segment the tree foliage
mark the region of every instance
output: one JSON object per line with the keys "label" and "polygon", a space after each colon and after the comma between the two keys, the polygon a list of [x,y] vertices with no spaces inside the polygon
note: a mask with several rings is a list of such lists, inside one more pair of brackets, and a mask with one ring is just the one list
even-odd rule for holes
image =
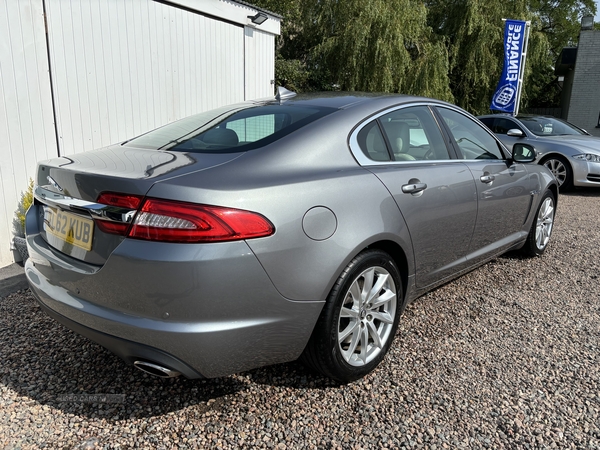
{"label": "tree foliage", "polygon": [[[509,3],[475,0],[431,0],[429,4],[429,23],[438,35],[445,37],[449,56],[449,78],[457,104],[466,109],[479,112],[485,102],[485,98],[494,88],[501,69],[500,55],[503,55],[502,40],[497,38],[503,34],[503,22],[498,18],[507,17],[504,10]],[[507,16],[514,17],[515,13]]]}
{"label": "tree foliage", "polygon": [[533,13],[533,20],[532,27],[537,35],[543,38],[532,46],[532,52],[537,56],[527,63],[527,77],[525,86],[524,101],[535,106],[558,106],[560,102],[561,90],[554,74],[554,67],[560,53],[564,47],[576,46],[579,33],[581,27],[580,22],[583,16],[595,14],[596,10],[595,2],[591,0],[563,0],[559,1],[545,0],[529,0],[528,7]]}
{"label": "tree foliage", "polygon": [[563,47],[570,46],[576,46],[580,28],[580,21],[583,16],[596,14],[596,8],[594,0],[529,0],[528,5],[530,9],[536,15],[538,30],[546,36],[549,44],[552,57],[556,59]]}
{"label": "tree foliage", "polygon": [[430,0],[423,1],[413,0],[254,0],[255,4],[283,15],[282,32],[277,45],[276,74],[277,82],[298,91],[339,89],[351,91],[396,92],[428,96],[451,101],[474,113],[481,113],[487,110],[502,69],[504,18],[532,21],[522,103],[556,103],[560,94],[554,73],[554,64],[562,48],[576,43],[582,15],[596,13],[594,0]]}
{"label": "tree foliage", "polygon": [[312,31],[321,38],[311,50],[310,57],[311,69],[316,72],[324,71],[325,79],[330,79],[333,84],[344,90],[352,90],[383,92],[398,92],[429,95],[441,98],[451,99],[447,75],[447,59],[443,42],[435,39],[426,23],[427,10],[424,4],[417,0],[347,0],[343,2],[335,0],[313,0],[310,7]]}
{"label": "tree foliage", "polygon": [[21,237],[25,237],[25,217],[28,210],[33,203],[34,199],[33,191],[34,185],[34,181],[30,178],[26,191],[22,192],[20,201],[19,201],[17,210],[15,212],[15,217],[13,220],[13,232],[15,236]]}
{"label": "tree foliage", "polygon": [[491,1],[485,0],[430,0],[428,4],[429,11],[428,22],[437,33],[447,38],[451,88],[458,105],[475,113],[485,112],[489,107],[489,103],[502,69],[503,41],[504,24],[500,18],[508,18],[531,21],[522,104],[541,103],[547,104],[559,102],[560,94],[554,75],[554,64],[563,46],[575,44],[579,32],[581,15],[596,12],[593,0],[572,0],[562,1],[534,0]]}

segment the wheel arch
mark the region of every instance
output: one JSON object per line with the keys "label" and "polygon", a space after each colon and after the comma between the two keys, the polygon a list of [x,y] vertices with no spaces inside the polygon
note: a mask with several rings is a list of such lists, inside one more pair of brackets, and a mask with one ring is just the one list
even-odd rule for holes
{"label": "wheel arch", "polygon": [[389,254],[396,265],[400,274],[401,278],[403,293],[403,300],[405,300],[407,295],[409,272],[409,266],[406,254],[403,248],[396,242],[389,240],[380,240],[366,246],[361,252],[368,249],[379,249]]}
{"label": "wheel arch", "polygon": [[[565,166],[566,173],[565,178],[565,182],[561,186],[564,190],[568,190],[572,189],[575,178],[575,169],[572,163],[569,159],[567,155],[553,151],[543,155],[538,162],[539,165],[545,165],[546,162],[551,159],[558,160]],[[556,201],[559,195],[556,193],[554,194],[555,199]],[[557,188],[558,191],[558,185]]]}
{"label": "wheel arch", "polygon": [[559,197],[559,192],[558,187],[556,183],[553,183],[548,186],[548,191],[549,189],[552,193],[554,197],[555,209],[557,208]]}
{"label": "wheel arch", "polygon": [[335,285],[336,282],[351,261],[364,251],[372,249],[376,249],[381,250],[389,254],[391,258],[396,265],[400,274],[403,292],[403,301],[406,303],[410,274],[414,268],[409,259],[410,255],[402,246],[401,244],[393,240],[383,236],[379,236],[379,238],[372,241],[363,243],[355,248],[353,252],[349,253],[332,276],[325,292],[325,297],[327,297]]}

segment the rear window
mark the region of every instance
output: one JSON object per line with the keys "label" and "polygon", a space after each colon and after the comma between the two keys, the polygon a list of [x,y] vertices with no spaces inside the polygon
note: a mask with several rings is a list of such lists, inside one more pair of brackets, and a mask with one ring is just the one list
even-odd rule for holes
{"label": "rear window", "polygon": [[242,152],[265,146],[302,127],[334,111],[334,108],[281,105],[226,107],[188,117],[164,126],[128,141],[124,145],[140,148],[198,153],[219,153]]}

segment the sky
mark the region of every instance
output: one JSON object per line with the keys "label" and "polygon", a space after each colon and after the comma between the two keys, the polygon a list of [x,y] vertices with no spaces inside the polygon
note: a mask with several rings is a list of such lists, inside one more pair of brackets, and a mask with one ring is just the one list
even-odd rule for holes
{"label": "sky", "polygon": [[596,23],[600,23],[600,2],[596,1],[596,9],[597,11],[594,22]]}

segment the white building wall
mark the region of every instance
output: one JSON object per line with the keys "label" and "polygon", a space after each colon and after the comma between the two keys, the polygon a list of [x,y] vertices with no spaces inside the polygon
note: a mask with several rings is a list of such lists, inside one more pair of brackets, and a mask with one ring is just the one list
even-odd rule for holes
{"label": "white building wall", "polygon": [[146,0],[111,1],[101,0],[87,0],[79,2],[65,2],[61,0],[47,0],[50,56],[54,86],[60,150],[61,156],[109,145],[140,134],[193,113],[244,100],[244,28],[236,26],[181,9]]}
{"label": "white building wall", "polygon": [[13,254],[10,249],[14,229],[15,213],[22,195],[27,188],[29,179],[34,177],[35,161],[49,158],[56,154],[56,143],[53,120],[51,95],[42,3],[37,0],[20,0],[22,1],[0,2],[0,197],[0,267],[13,263]]}
{"label": "white building wall", "polygon": [[273,43],[273,36],[260,30],[249,27],[245,27],[245,53],[246,57],[245,70],[245,81],[246,99],[253,99],[269,97],[273,97],[274,93],[274,79],[275,51]]}
{"label": "white building wall", "polygon": [[[169,4],[148,0],[12,0],[0,2],[0,184],[2,191],[0,205],[0,267],[13,263],[13,252],[9,251],[13,232],[12,224],[20,197],[34,173],[37,161],[97,148],[121,141],[191,114],[231,103],[273,95],[274,40],[279,31],[279,19],[271,15],[258,31],[247,16],[257,13],[252,7],[227,0],[174,0]],[[43,8],[45,2],[48,34],[46,42]]]}

